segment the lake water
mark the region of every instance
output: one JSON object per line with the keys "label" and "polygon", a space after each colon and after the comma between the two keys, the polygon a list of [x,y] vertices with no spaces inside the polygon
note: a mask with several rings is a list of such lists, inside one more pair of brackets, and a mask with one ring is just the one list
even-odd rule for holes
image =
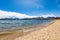
{"label": "lake water", "polygon": [[0,31],[4,31],[5,29],[9,29],[21,27],[26,26],[24,27],[28,26],[41,24],[47,23],[53,21],[51,20],[0,20]]}

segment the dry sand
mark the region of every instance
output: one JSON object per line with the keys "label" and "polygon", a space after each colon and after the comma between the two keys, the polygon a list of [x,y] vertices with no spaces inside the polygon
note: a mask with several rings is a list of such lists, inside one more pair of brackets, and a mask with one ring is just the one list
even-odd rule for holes
{"label": "dry sand", "polygon": [[44,28],[36,31],[34,31],[24,36],[16,38],[15,40],[60,40],[60,20],[55,20],[55,22],[47,27]]}
{"label": "dry sand", "polygon": [[39,30],[37,30],[30,32],[25,33],[17,31],[19,32],[16,32],[16,31],[10,34],[0,35],[0,40],[60,40],[60,20],[54,20],[56,21],[52,24],[48,26],[41,29],[39,27]]}

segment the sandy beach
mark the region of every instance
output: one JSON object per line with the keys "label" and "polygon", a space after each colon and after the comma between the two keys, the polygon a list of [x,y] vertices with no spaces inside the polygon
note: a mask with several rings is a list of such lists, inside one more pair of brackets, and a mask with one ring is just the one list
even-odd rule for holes
{"label": "sandy beach", "polygon": [[60,20],[55,20],[55,22],[47,27],[36,31],[30,33],[24,36],[16,38],[15,40],[60,40]]}
{"label": "sandy beach", "polygon": [[16,31],[12,33],[8,34],[0,35],[0,40],[60,40],[60,19],[56,20],[55,19],[54,23],[51,24],[46,27],[42,28],[43,29],[39,28],[33,31],[24,33],[19,31]]}

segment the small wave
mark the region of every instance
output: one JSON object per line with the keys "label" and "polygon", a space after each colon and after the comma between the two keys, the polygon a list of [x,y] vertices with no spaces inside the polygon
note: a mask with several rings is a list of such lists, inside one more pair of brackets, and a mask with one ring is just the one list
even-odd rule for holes
{"label": "small wave", "polygon": [[27,27],[34,25],[43,24],[53,21],[51,20],[13,20],[15,21],[11,20],[1,20],[0,23],[0,31],[3,31],[1,30],[5,31],[6,29],[10,29],[22,27],[26,27],[29,26]]}

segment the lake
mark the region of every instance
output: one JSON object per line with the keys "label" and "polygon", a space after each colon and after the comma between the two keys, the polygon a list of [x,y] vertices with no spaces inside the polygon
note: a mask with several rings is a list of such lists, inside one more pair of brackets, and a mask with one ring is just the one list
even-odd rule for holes
{"label": "lake", "polygon": [[28,27],[33,25],[37,25],[40,24],[38,25],[44,24],[45,25],[47,23],[51,22],[53,20],[0,20],[0,31],[3,31],[7,29],[17,28],[21,27],[25,27],[29,26]]}

